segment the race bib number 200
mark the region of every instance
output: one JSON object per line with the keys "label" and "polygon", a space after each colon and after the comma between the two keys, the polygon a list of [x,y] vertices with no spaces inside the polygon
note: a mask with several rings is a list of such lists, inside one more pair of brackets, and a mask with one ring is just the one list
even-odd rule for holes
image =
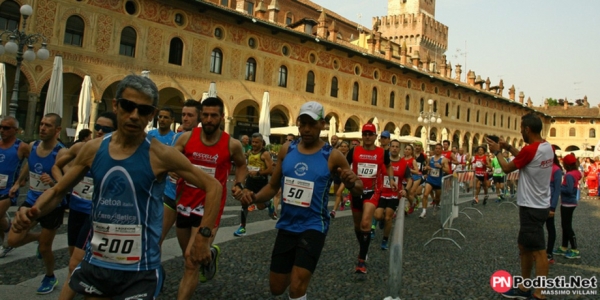
{"label": "race bib number 200", "polygon": [[94,234],[91,242],[93,257],[100,260],[113,263],[124,264],[134,264],[139,262],[141,258],[141,237],[142,225],[125,225],[94,222],[93,225]]}
{"label": "race bib number 200", "polygon": [[314,182],[288,177],[285,177],[284,182],[284,188],[282,192],[283,201],[285,203],[302,207],[309,207],[311,203],[313,194]]}

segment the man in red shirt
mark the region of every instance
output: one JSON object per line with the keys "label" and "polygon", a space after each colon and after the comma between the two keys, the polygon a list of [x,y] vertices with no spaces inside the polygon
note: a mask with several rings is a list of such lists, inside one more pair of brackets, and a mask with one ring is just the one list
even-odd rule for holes
{"label": "man in red shirt", "polygon": [[[443,148],[442,152],[442,156],[443,156],[448,160],[449,164],[453,165],[454,164],[458,164],[458,162],[455,156],[456,152],[450,150],[450,141],[448,140],[444,140],[442,144]],[[448,175],[453,173],[453,168],[450,168]],[[455,147],[453,147],[454,151]]]}

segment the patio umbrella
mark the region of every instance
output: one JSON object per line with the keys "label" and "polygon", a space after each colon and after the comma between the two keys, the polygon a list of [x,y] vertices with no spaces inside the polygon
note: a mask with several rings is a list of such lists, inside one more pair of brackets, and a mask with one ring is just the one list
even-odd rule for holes
{"label": "patio umbrella", "polygon": [[[374,117],[373,121],[371,122],[375,125],[376,131],[376,135],[381,134],[380,130],[379,129],[379,122],[377,117]],[[376,146],[380,146],[380,143],[379,138],[376,138],[375,140],[375,144]]]}
{"label": "patio umbrella", "polygon": [[217,91],[216,84],[215,82],[211,82],[209,86],[208,95],[208,97],[217,97]]}
{"label": "patio umbrella", "polygon": [[56,56],[54,61],[53,68],[47,94],[46,99],[44,110],[44,116],[48,113],[55,113],[62,117],[63,115],[63,71],[62,56]]}
{"label": "patio umbrella", "polygon": [[86,129],[89,128],[90,117],[91,99],[92,92],[91,89],[92,88],[91,77],[88,75],[86,75],[83,80],[82,87],[79,97],[78,106],[78,122],[76,130],[75,137],[77,137],[79,133],[82,129]]}
{"label": "patio umbrella", "polygon": [[7,91],[6,74],[5,67],[4,63],[0,63],[0,115],[2,116],[6,116],[8,115],[7,102],[8,101],[7,96]]}
{"label": "patio umbrella", "polygon": [[329,121],[329,131],[328,135],[330,143],[331,143],[331,139],[333,135],[336,135],[336,122],[337,122],[334,116],[332,116]]}
{"label": "patio umbrella", "polygon": [[271,121],[270,118],[270,99],[269,92],[265,91],[262,100],[260,113],[259,120],[259,131],[263,136],[264,141],[267,145],[270,144],[269,136],[271,135],[270,125]]}

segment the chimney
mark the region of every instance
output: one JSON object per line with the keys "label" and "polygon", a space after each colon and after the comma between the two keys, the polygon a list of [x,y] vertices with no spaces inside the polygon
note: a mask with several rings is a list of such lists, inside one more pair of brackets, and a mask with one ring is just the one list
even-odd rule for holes
{"label": "chimney", "polygon": [[267,6],[264,2],[264,0],[259,0],[259,2],[256,7],[255,12],[256,12],[256,16],[260,19],[266,19],[267,13]]}
{"label": "chimney", "polygon": [[543,105],[544,109],[548,109],[549,107],[548,99],[545,99],[544,102],[544,107]]}
{"label": "chimney", "polygon": [[446,77],[446,67],[447,69],[446,55],[443,55],[442,58],[441,62],[440,67],[439,73],[441,77]]}
{"label": "chimney", "polygon": [[335,20],[335,18],[330,25],[328,29],[329,33],[329,35],[328,39],[333,42],[337,42],[337,34],[339,31],[339,29]]}
{"label": "chimney", "polygon": [[486,87],[485,88],[486,91],[490,91],[490,88],[491,82],[489,78],[488,76],[485,82]]}
{"label": "chimney", "polygon": [[375,52],[379,54],[380,52],[381,54],[381,47],[382,33],[378,31],[374,33],[375,39]]}
{"label": "chimney", "polygon": [[323,7],[321,7],[321,12],[320,16],[318,20],[317,31],[317,37],[319,37],[325,39],[327,38],[327,27],[326,22],[327,16]]}
{"label": "chimney", "polygon": [[[513,101],[515,101],[515,88],[513,84],[510,89],[509,87],[509,99]],[[520,102],[523,103],[523,101]]]}
{"label": "chimney", "polygon": [[389,41],[386,43],[385,50],[385,59],[389,61],[393,60],[392,59],[392,54],[393,50],[391,41]]}
{"label": "chimney", "polygon": [[[501,97],[502,96],[504,88],[503,80],[501,79],[499,83],[499,86],[498,93]],[[514,102],[514,99],[513,100]]]}
{"label": "chimney", "polygon": [[418,67],[419,65],[420,60],[419,51],[417,50],[415,51],[414,51],[412,56],[411,58],[413,66],[414,66]]}
{"label": "chimney", "polygon": [[565,98],[563,104],[563,109],[566,110],[568,109],[569,103],[566,97]]}
{"label": "chimney", "polygon": [[588,101],[587,94],[585,97],[584,95],[583,102],[583,106],[587,108],[591,107],[590,106],[589,102]]}
{"label": "chimney", "polygon": [[430,57],[428,53],[427,53],[424,63],[423,69],[428,72],[430,71]]}
{"label": "chimney", "polygon": [[269,16],[268,14],[269,21],[273,22],[277,22],[278,18],[277,18],[280,8],[278,2],[278,0],[271,0],[271,4],[268,7]]}
{"label": "chimney", "polygon": [[530,97],[528,97],[527,103],[527,107],[532,107],[533,105],[532,101]]}
{"label": "chimney", "polygon": [[519,94],[519,101],[520,103],[524,103],[524,99],[525,97],[524,92],[521,91]]}
{"label": "chimney", "polygon": [[455,72],[455,80],[460,81],[461,77],[462,69],[461,71],[461,66],[462,65],[458,64],[454,67],[456,67]]}
{"label": "chimney", "polygon": [[407,49],[406,43],[404,39],[400,50],[400,63],[403,65],[407,65],[408,60]]}
{"label": "chimney", "polygon": [[484,82],[481,77],[482,76],[478,75],[477,76],[475,80],[475,86],[479,89],[483,89],[483,86]]}
{"label": "chimney", "polygon": [[476,80],[475,72],[470,70],[469,70],[467,74],[467,84],[471,86],[475,86],[475,78]]}
{"label": "chimney", "polygon": [[452,63],[449,61],[447,65],[446,74],[447,79],[452,77]]}

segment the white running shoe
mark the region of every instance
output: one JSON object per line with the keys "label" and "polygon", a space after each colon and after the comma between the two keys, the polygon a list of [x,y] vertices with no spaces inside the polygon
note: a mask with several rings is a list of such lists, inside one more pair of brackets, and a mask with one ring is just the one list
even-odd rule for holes
{"label": "white running shoe", "polygon": [[425,218],[426,214],[426,209],[423,209],[421,214],[420,214],[419,218]]}

